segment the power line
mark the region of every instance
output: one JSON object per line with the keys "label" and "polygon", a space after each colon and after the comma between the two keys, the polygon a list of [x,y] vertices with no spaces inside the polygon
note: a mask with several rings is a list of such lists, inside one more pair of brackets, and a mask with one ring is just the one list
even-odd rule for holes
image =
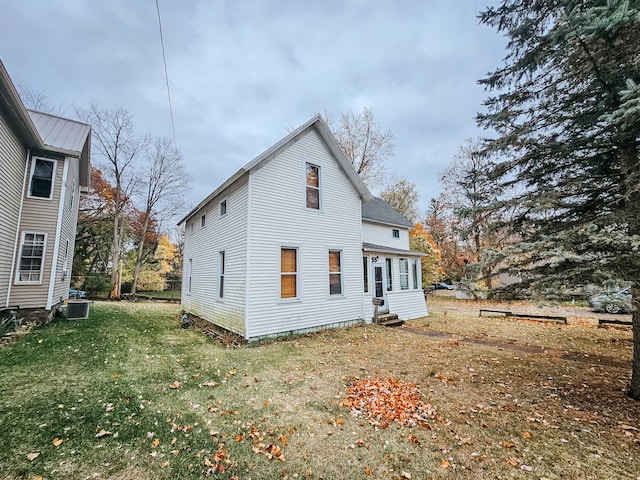
{"label": "power line", "polygon": [[164,67],[165,75],[165,80],[167,89],[168,99],[171,121],[173,136],[174,143],[174,147],[177,151],[177,144],[172,106],[170,90],[168,72],[166,60],[162,26],[159,6],[159,2],[160,1],[156,0],[157,13],[160,37]]}

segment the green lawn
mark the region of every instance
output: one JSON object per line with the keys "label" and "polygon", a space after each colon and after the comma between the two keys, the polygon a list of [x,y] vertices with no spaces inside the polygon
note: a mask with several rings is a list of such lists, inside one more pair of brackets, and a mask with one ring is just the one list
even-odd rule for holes
{"label": "green lawn", "polygon": [[[242,479],[317,478],[436,478],[636,479],[640,474],[640,405],[623,395],[630,373],[631,335],[628,330],[552,325],[484,319],[451,313],[432,305],[432,317],[409,324],[426,335],[373,326],[338,330],[252,347],[229,349],[194,330],[179,328],[177,304],[95,302],[89,320],[59,320],[0,349],[0,479],[75,479],[96,478],[141,479],[238,478]],[[420,385],[422,400],[436,412],[424,425],[411,427],[379,421],[377,426],[340,406],[354,377],[390,378]],[[473,339],[459,335],[473,321]]]}

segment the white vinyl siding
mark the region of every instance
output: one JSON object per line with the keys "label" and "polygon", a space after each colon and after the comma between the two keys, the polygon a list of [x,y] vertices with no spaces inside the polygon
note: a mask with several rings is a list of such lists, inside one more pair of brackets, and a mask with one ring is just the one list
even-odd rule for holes
{"label": "white vinyl siding", "polygon": [[4,117],[0,114],[0,158],[2,158],[2,167],[0,171],[0,176],[2,188],[0,188],[0,237],[0,307],[8,306],[8,298],[9,286],[14,280],[16,274],[12,275],[12,265],[14,261],[14,250],[19,247],[19,240],[17,236],[20,206],[25,178],[26,160],[27,152],[13,132],[11,126],[6,122]]}
{"label": "white vinyl siding", "polygon": [[[362,221],[362,235],[363,241],[373,244],[383,246],[404,250],[409,250],[409,229],[402,227],[392,227],[367,221]],[[394,238],[392,232],[394,229],[398,231],[399,238]]]}
{"label": "white vinyl siding", "polygon": [[[182,306],[189,313],[193,314],[238,334],[245,335],[246,273],[247,230],[248,216],[247,206],[248,198],[248,183],[246,178],[238,181],[219,198],[214,198],[188,221],[188,226],[194,222],[200,224],[202,212],[206,212],[206,228],[195,228],[191,234],[185,236],[184,259],[192,259],[192,262],[184,262],[184,276],[182,295]],[[219,301],[221,280],[218,276],[220,255],[223,250],[225,255],[225,265],[223,281],[223,289],[224,301]],[[218,215],[220,198],[227,198],[227,205],[231,206],[223,216]]]}
{"label": "white vinyl siding", "polygon": [[[361,219],[361,201],[353,186],[316,132],[313,128],[260,168],[251,171],[250,178],[252,205],[249,239],[250,273],[248,285],[247,339],[298,330],[312,329],[341,322],[356,321],[363,317]],[[299,301],[286,303],[279,298],[280,246],[299,245],[298,258],[299,290],[297,294]],[[340,239],[342,254],[342,280],[343,294],[327,303],[327,251],[336,244],[336,239]],[[320,168],[321,207],[319,211],[306,208],[306,202],[302,201],[306,186],[305,170],[307,162]]]}

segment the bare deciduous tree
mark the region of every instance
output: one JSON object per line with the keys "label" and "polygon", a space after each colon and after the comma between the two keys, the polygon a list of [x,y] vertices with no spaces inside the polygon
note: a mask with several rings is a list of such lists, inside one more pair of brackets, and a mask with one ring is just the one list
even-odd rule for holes
{"label": "bare deciduous tree", "polygon": [[393,177],[392,181],[384,187],[380,195],[383,200],[413,223],[416,223],[419,215],[418,210],[419,195],[416,189],[415,183],[409,181],[405,178],[396,174]]}
{"label": "bare deciduous tree", "polygon": [[87,109],[76,108],[76,115],[83,121],[92,125],[93,139],[93,145],[99,154],[97,163],[105,176],[114,186],[113,239],[111,257],[112,274],[111,279],[112,288],[110,298],[120,298],[120,254],[126,225],[124,212],[131,200],[137,181],[134,161],[147,144],[149,140],[145,137],[139,137],[135,135],[132,115],[125,108],[105,109],[99,108],[95,103],[91,103]]}
{"label": "bare deciduous tree", "polygon": [[393,155],[394,141],[395,135],[389,130],[383,130],[382,126],[375,122],[372,111],[369,107],[364,107],[362,113],[357,114],[352,111],[342,114],[339,125],[334,126],[330,115],[326,111],[322,116],[331,129],[339,144],[353,165],[360,177],[369,188],[380,186],[385,169],[385,160]]}
{"label": "bare deciduous tree", "polygon": [[146,151],[146,170],[150,178],[144,184],[143,204],[144,202],[143,220],[137,240],[138,246],[131,293],[136,293],[140,270],[143,259],[146,238],[152,219],[158,228],[176,215],[183,208],[184,192],[190,179],[186,173],[180,152],[173,146],[171,140],[166,138],[157,138],[150,143]]}

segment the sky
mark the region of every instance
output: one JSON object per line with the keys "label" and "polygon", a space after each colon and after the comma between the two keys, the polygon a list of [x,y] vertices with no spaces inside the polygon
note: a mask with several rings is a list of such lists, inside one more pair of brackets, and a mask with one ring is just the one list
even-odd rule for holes
{"label": "sky", "polygon": [[[370,108],[377,124],[395,135],[394,155],[385,161],[389,179],[394,173],[415,183],[420,197],[420,213],[440,194],[439,175],[466,139],[484,135],[474,120],[488,94],[476,82],[503,63],[505,39],[476,18],[490,0],[159,0],[176,142],[192,180],[186,195],[187,212],[236,171],[315,114],[327,111],[335,120],[345,113]],[[73,117],[74,106],[85,107],[92,102],[105,109],[123,107],[133,115],[136,133],[173,138],[173,134],[155,0],[0,0],[0,57],[15,85],[45,95],[63,116]]]}

